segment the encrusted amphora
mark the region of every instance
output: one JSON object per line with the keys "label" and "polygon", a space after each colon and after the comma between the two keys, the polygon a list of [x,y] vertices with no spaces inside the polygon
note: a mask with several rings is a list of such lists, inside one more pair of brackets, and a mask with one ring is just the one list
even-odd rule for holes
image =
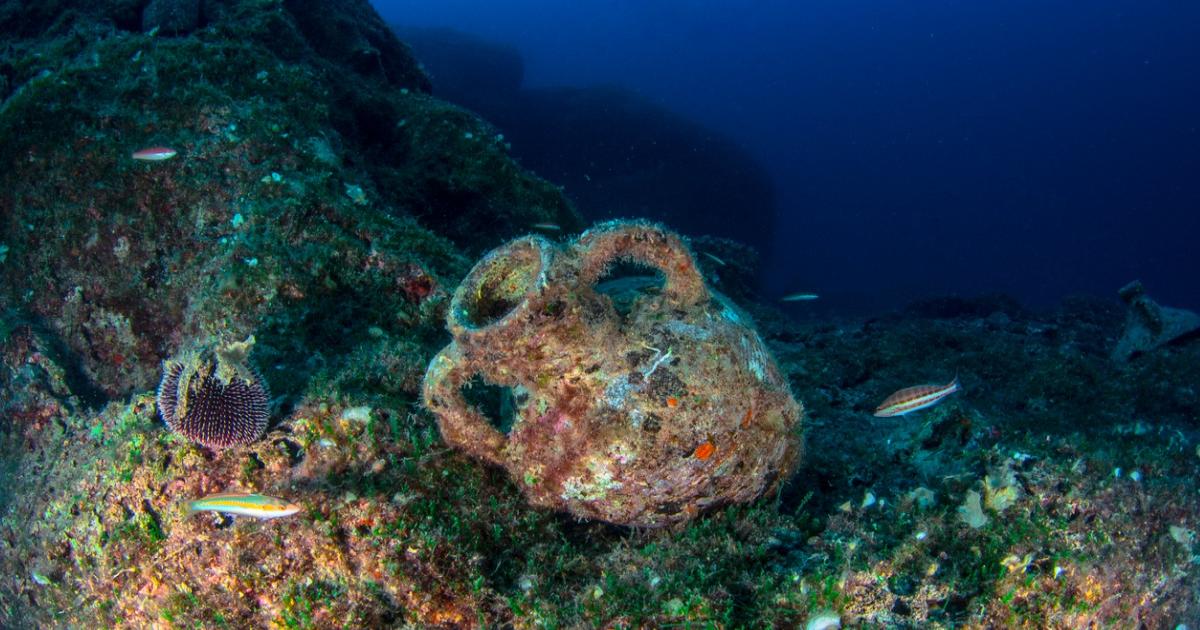
{"label": "encrusted amphora", "polygon": [[[506,469],[532,503],[615,524],[652,527],[684,521],[716,505],[752,500],[785,480],[799,458],[802,409],[747,316],[723,296],[708,289],[683,239],[659,226],[641,222],[610,222],[583,233],[574,243],[559,245],[537,236],[521,237],[485,255],[456,290],[446,319],[454,340],[431,361],[425,377],[424,396],[447,443],[479,459]],[[505,434],[464,397],[463,389],[479,380],[510,389],[513,422]],[[652,289],[624,295],[596,285],[618,261],[656,269],[662,281]]]}

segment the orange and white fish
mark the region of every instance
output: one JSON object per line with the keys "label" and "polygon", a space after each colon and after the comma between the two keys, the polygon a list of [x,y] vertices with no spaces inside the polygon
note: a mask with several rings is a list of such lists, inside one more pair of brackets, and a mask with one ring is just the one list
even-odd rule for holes
{"label": "orange and white fish", "polygon": [[136,160],[145,161],[162,161],[167,160],[177,155],[177,151],[168,147],[159,146],[155,146],[136,151],[132,153],[131,157]]}
{"label": "orange and white fish", "polygon": [[943,385],[921,385],[905,388],[897,391],[889,396],[878,406],[873,415],[877,417],[891,417],[903,415],[917,410],[933,406],[948,396],[960,390],[960,385],[957,376],[950,383]]}

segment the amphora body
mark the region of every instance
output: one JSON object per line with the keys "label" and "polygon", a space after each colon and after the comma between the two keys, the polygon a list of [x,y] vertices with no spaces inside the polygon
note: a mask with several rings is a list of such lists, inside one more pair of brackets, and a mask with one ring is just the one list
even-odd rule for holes
{"label": "amphora body", "polygon": [[[716,505],[751,500],[785,480],[799,458],[801,408],[747,316],[724,297],[708,290],[683,239],[655,224],[614,221],[587,231],[571,244],[558,245],[536,235],[517,239],[489,253],[474,267],[455,292],[447,319],[454,340],[433,359],[425,375],[424,396],[447,443],[481,460],[505,468],[532,503],[615,524],[650,527],[680,522]],[[638,294],[619,309],[612,296],[596,287],[611,265],[627,261],[659,271],[663,280],[659,289]],[[462,389],[477,378],[512,390],[512,427],[503,434],[479,409],[467,403]]]}

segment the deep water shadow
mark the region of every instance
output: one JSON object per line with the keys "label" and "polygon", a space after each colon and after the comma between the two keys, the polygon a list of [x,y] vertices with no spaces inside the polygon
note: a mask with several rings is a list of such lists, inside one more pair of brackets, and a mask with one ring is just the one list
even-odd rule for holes
{"label": "deep water shadow", "polygon": [[109,399],[101,388],[87,376],[82,357],[74,351],[39,317],[23,313],[10,311],[4,319],[17,323],[13,327],[27,326],[42,345],[43,350],[54,364],[62,368],[64,381],[70,390],[88,410],[95,411],[107,404]]}
{"label": "deep water shadow", "polygon": [[514,156],[527,168],[563,188],[588,221],[637,216],[667,223],[684,234],[721,236],[748,244],[770,257],[776,225],[776,200],[774,186],[764,166],[739,144],[712,129],[690,121],[632,91],[612,86],[532,88],[523,86],[523,60],[516,48],[448,29],[433,29],[392,25],[399,38],[411,46],[433,80],[433,95],[476,111],[504,134]]}

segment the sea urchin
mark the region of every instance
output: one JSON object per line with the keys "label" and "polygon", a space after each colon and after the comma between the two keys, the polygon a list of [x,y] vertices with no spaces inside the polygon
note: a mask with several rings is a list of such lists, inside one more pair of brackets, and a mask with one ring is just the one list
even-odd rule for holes
{"label": "sea urchin", "polygon": [[230,344],[212,352],[185,352],[164,362],[164,373],[157,392],[157,401],[160,414],[170,429],[194,442],[213,448],[225,448],[252,443],[264,435],[269,417],[269,397],[266,384],[258,372],[246,366],[245,357],[254,341],[252,337],[245,342]]}

